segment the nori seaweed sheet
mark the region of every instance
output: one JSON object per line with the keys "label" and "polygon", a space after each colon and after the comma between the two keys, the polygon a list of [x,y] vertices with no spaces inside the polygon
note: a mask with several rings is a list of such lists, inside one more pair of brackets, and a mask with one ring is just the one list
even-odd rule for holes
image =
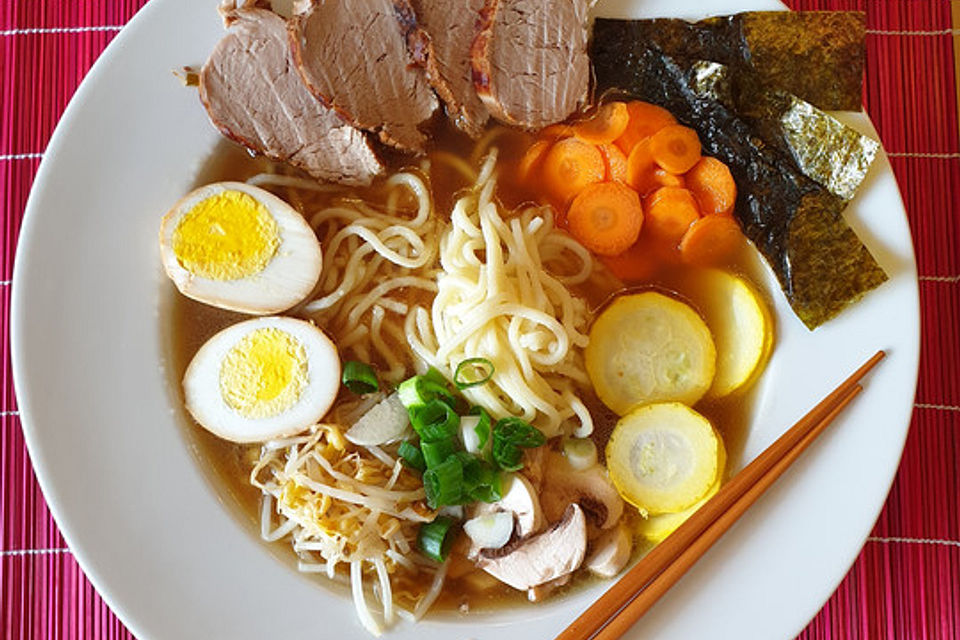
{"label": "nori seaweed sheet", "polygon": [[846,201],[852,199],[864,179],[879,149],[879,143],[845,125],[832,116],[791,94],[776,90],[769,90],[759,83],[755,73],[745,71],[735,72],[724,65],[714,62],[696,61],[689,66],[693,69],[694,88],[700,95],[709,95],[727,105],[756,130],[765,141],[791,156],[803,173]]}
{"label": "nori seaweed sheet", "polygon": [[695,64],[685,68],[660,51],[646,47],[643,41],[598,37],[596,30],[590,51],[598,90],[624,93],[669,109],[679,121],[698,131],[705,154],[715,156],[729,166],[738,186],[735,215],[748,238],[754,243],[772,267],[796,315],[812,330],[830,319],[868,291],[885,281],[888,277],[843,218],[846,201],[803,173],[791,157],[765,140],[752,124],[737,114],[725,99],[730,89],[726,74],[716,72],[719,65]]}
{"label": "nori seaweed sheet", "polygon": [[693,23],[679,19],[627,20],[596,19],[593,38],[646,43],[682,63],[698,60],[721,62],[736,71],[752,71],[766,88],[784,90],[823,110],[861,110],[863,68],[865,52],[865,14],[861,12],[819,11],[758,11],[711,18]]}

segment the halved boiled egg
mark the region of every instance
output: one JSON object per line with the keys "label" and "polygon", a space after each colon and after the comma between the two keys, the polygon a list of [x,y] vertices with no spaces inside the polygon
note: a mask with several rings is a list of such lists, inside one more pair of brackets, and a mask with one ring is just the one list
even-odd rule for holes
{"label": "halved boiled egg", "polygon": [[309,295],[315,287],[321,273],[322,251],[315,234],[300,213],[278,197],[255,186],[234,182],[220,182],[198,188],[179,201],[163,218],[160,233],[161,255],[166,272],[181,292],[188,297],[224,309],[260,315],[272,314],[291,308]]}
{"label": "halved boiled egg", "polygon": [[183,381],[186,408],[200,425],[222,438],[236,442],[258,442],[297,433],[318,422],[333,404],[340,386],[340,361],[336,347],[320,329],[306,321],[285,317],[266,317],[244,321],[226,328],[209,339],[196,354],[186,370]]}

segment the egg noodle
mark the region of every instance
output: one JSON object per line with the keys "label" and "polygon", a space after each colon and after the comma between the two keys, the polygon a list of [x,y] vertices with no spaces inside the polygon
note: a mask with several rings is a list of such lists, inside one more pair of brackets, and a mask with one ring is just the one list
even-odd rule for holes
{"label": "egg noodle", "polygon": [[[577,392],[588,384],[582,361],[582,348],[586,345],[587,309],[566,287],[586,281],[594,265],[588,252],[554,226],[551,208],[532,206],[510,215],[494,199],[497,150],[485,151],[497,135],[489,135],[477,145],[473,158],[483,157],[479,171],[460,158],[434,153],[421,169],[396,173],[371,198],[345,197],[342,188],[283,175],[259,174],[249,182],[284,192],[285,198],[306,214],[323,245],[323,272],[314,298],[294,311],[321,326],[337,342],[342,359],[377,363],[381,379],[393,384],[432,365],[452,380],[458,364],[468,358],[487,358],[496,368],[489,383],[464,391],[468,399],[497,417],[520,416],[551,436],[563,433],[589,434],[593,423]],[[375,635],[392,624],[396,615],[419,619],[437,598],[444,583],[446,564],[437,564],[415,552],[419,525],[436,517],[425,505],[420,478],[405,469],[389,447],[359,447],[346,442],[342,434],[384,395],[376,394],[338,403],[326,421],[301,436],[265,444],[249,480],[264,493],[260,532],[266,541],[290,537],[302,571],[320,573],[350,585],[359,619]],[[468,187],[460,193],[448,220],[437,214],[427,179],[431,161],[451,167]],[[378,608],[369,599],[365,586],[371,586]]]}
{"label": "egg noodle", "polygon": [[[309,221],[317,231],[324,249],[324,261],[318,297],[303,307],[303,313],[334,336],[342,353],[358,360],[371,361],[370,347],[389,368],[381,373],[386,380],[396,383],[408,374],[408,363],[396,354],[406,341],[400,320],[408,314],[409,304],[395,296],[401,292],[410,297],[410,289],[432,294],[436,292],[437,223],[428,187],[421,177],[411,172],[394,174],[388,181],[385,208],[381,211],[358,199],[344,199],[314,214]],[[413,196],[416,206],[413,218],[404,217],[405,209],[400,202]]]}
{"label": "egg noodle", "polygon": [[[453,379],[457,365],[469,358],[485,358],[495,366],[489,383],[464,390],[464,395],[473,403],[485,407],[496,419],[515,415],[535,425],[549,437],[572,431],[581,438],[594,430],[591,415],[577,395],[577,386],[588,386],[581,350],[587,343],[588,312],[585,303],[572,295],[566,286],[586,282],[594,264],[588,251],[554,226],[551,207],[528,207],[506,219],[494,198],[496,150],[486,157],[474,187],[455,203],[449,226],[440,243],[440,271],[437,277],[437,294],[429,310],[418,305],[407,317],[405,326],[408,342],[419,358]],[[580,268],[567,276],[549,267],[574,263]]]}

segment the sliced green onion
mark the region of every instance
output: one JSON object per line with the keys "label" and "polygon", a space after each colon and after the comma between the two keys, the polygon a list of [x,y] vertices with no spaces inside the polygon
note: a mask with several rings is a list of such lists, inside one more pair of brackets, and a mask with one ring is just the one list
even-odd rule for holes
{"label": "sliced green onion", "polygon": [[522,455],[522,450],[518,447],[509,443],[498,443],[495,437],[492,455],[494,460],[500,468],[506,471],[518,471],[523,468]]}
{"label": "sliced green onion", "polygon": [[502,498],[502,490],[500,477],[498,473],[489,483],[479,484],[468,492],[470,501],[477,501],[489,503],[493,503]]}
{"label": "sliced green onion", "polygon": [[518,471],[523,467],[522,458],[523,454],[522,449],[540,446],[546,441],[544,434],[524,420],[517,418],[504,418],[497,422],[493,430],[493,436],[492,457],[499,467],[506,471]]}
{"label": "sliced green onion", "polygon": [[452,406],[455,402],[455,398],[442,377],[434,368],[428,374],[415,376],[401,383],[397,390],[402,404],[409,410],[426,405],[434,400],[441,400]]}
{"label": "sliced green onion", "polygon": [[421,376],[414,376],[402,382],[397,389],[398,396],[405,408],[409,410],[418,406],[422,406],[425,402],[421,397],[421,392],[419,388]]}
{"label": "sliced green onion", "polygon": [[492,429],[492,419],[488,412],[481,406],[473,406],[469,411],[469,415],[479,417],[479,421],[475,429],[478,440],[478,447],[482,452],[490,438]]}
{"label": "sliced green onion", "polygon": [[442,463],[455,452],[453,439],[447,438],[434,441],[423,441],[421,444],[421,449],[427,468],[432,468]]}
{"label": "sliced green onion", "polygon": [[447,385],[447,381],[445,377],[439,370],[434,367],[430,367],[427,371],[422,377],[430,381],[445,387]]}
{"label": "sliced green onion", "polygon": [[341,379],[343,384],[352,392],[356,394],[361,395],[377,391],[379,390],[379,383],[374,369],[368,364],[356,361],[347,361],[343,366]]}
{"label": "sliced green onion", "polygon": [[428,469],[424,472],[423,481],[428,506],[433,509],[446,505],[461,504],[463,493],[463,468],[461,459],[454,454],[437,466]]}
{"label": "sliced green onion", "polygon": [[480,421],[480,417],[467,415],[468,416],[461,416],[460,420],[459,437],[464,449],[471,454],[480,455],[481,451],[479,444],[479,439],[475,430]]}
{"label": "sliced green onion", "polygon": [[460,460],[463,471],[464,478],[474,473],[476,467],[481,464],[481,460],[465,451],[458,451],[453,455]]}
{"label": "sliced green onion", "polygon": [[438,562],[445,562],[454,538],[451,532],[454,522],[452,518],[441,516],[428,523],[421,525],[417,539],[418,548],[428,557]]}
{"label": "sliced green onion", "polygon": [[438,399],[434,399],[428,403],[409,410],[411,424],[423,442],[433,442],[453,438],[457,433],[459,426],[459,417],[448,404]]}
{"label": "sliced green onion", "polygon": [[422,472],[426,469],[426,465],[425,458],[419,447],[408,441],[402,441],[397,452],[406,465]]}
{"label": "sliced green onion", "polygon": [[470,461],[465,461],[462,456],[464,491],[467,498],[472,501],[494,502],[502,497],[501,475],[493,465],[470,455]]}
{"label": "sliced green onion", "polygon": [[495,370],[493,363],[489,359],[480,357],[475,357],[466,359],[460,362],[456,368],[454,376],[454,383],[457,388],[461,390],[484,384],[491,379]]}
{"label": "sliced green onion", "polygon": [[546,441],[545,435],[538,429],[522,419],[513,417],[500,419],[494,427],[494,434],[495,440],[499,434],[500,439],[506,439],[523,448],[533,448],[543,445]]}
{"label": "sliced green onion", "polygon": [[597,464],[598,455],[595,443],[589,438],[575,438],[571,437],[564,440],[562,448],[563,453],[570,465],[576,470],[583,470],[591,467]]}

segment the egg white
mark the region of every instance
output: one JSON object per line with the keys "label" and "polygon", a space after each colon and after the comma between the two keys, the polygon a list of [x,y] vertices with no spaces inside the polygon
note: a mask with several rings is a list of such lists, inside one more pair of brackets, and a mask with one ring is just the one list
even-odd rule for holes
{"label": "egg white", "polygon": [[[251,185],[235,182],[222,182],[206,185],[193,191],[176,203],[163,219],[160,232],[160,248],[164,269],[181,293],[193,299],[224,309],[257,315],[265,315],[284,311],[303,301],[315,288],[320,276],[322,267],[322,250],[314,232],[300,213],[281,199],[267,191]],[[223,192],[232,190],[246,193],[262,204],[277,223],[281,242],[275,254],[263,270],[253,275],[233,280],[214,280],[192,273],[181,265],[173,250],[173,234],[183,216],[192,210],[199,202]]]}
{"label": "egg white", "polygon": [[[199,424],[221,438],[239,443],[258,442],[296,434],[321,420],[334,402],[340,387],[340,360],[336,347],[323,331],[308,322],[288,317],[266,317],[244,321],[226,328],[209,339],[196,354],[186,370],[183,380],[186,408]],[[305,351],[307,363],[307,383],[296,402],[289,408],[277,415],[265,418],[247,418],[228,405],[224,399],[220,387],[220,371],[222,362],[232,348],[252,331],[274,327],[289,334],[301,343]]]}

